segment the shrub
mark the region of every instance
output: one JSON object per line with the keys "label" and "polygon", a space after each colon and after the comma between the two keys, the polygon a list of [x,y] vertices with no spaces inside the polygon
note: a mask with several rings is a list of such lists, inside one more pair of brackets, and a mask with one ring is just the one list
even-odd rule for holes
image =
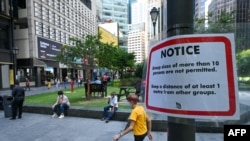
{"label": "shrub", "polygon": [[120,86],[136,86],[136,82],[137,83],[141,81],[141,78],[135,77],[131,77],[129,78],[125,78],[120,80]]}

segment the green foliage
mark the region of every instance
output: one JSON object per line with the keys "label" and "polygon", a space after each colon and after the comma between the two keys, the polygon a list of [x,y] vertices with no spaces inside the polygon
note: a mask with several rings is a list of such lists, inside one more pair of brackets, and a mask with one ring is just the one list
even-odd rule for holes
{"label": "green foliage", "polygon": [[136,65],[135,76],[136,77],[142,78],[143,72],[145,61],[141,63]]}
{"label": "green foliage", "polygon": [[130,68],[134,67],[135,62],[134,58],[135,60],[135,55],[133,53],[129,53],[126,51],[122,49],[118,49],[117,51],[116,49],[115,55],[117,55],[113,57],[115,57],[114,63],[116,67],[117,66],[120,70],[126,69],[124,68],[130,67]]}
{"label": "green foliage", "polygon": [[124,73],[124,74],[122,78],[125,79],[133,77],[132,73],[128,72]]}
{"label": "green foliage", "polygon": [[135,56],[133,53],[129,53],[126,51],[118,47],[113,45],[113,43],[109,44],[107,43],[103,43],[100,41],[101,37],[101,33],[96,35],[86,35],[85,37],[81,38],[70,38],[70,43],[71,41],[72,45],[66,45],[61,48],[61,53],[56,56],[56,60],[73,68],[76,64],[76,59],[88,60],[88,63],[84,62],[80,65],[89,65],[93,67],[97,63],[99,68],[105,68],[116,71],[121,71],[127,69],[125,68],[130,68],[134,67],[135,61]]}
{"label": "green foliage", "polygon": [[105,68],[112,69],[112,66],[114,65],[112,65],[115,60],[114,61],[115,57],[114,58],[115,54],[115,53],[118,47],[116,47],[112,44],[107,44],[101,43],[99,47],[99,49],[96,55],[96,58],[98,58],[98,66],[101,68]]}
{"label": "green foliage", "polygon": [[116,79],[108,83],[109,86],[118,87],[122,86],[120,84],[120,80],[118,79]]}
{"label": "green foliage", "polygon": [[[214,20],[212,19],[213,17],[212,13],[209,13],[207,17],[205,18],[200,18],[194,19],[194,32],[197,33],[235,33],[235,28],[236,30],[235,23],[235,11],[233,11],[229,13],[222,11],[219,16],[218,19]],[[205,25],[205,21],[209,22],[208,23],[208,25]]]}
{"label": "green foliage", "polygon": [[131,77],[129,78],[121,79],[120,81],[120,85],[123,86],[137,86],[135,85],[139,82],[141,82],[141,78],[135,77]]}
{"label": "green foliage", "polygon": [[236,64],[237,62],[238,75],[242,77],[247,76],[249,76],[250,74],[250,49],[248,49],[236,54],[236,61],[237,59]]}
{"label": "green foliage", "polygon": [[61,53],[56,56],[56,60],[64,64],[74,67],[75,64],[77,59],[87,59],[88,61],[89,62],[85,62],[81,65],[85,64],[92,65],[95,63],[95,58],[94,58],[97,51],[99,45],[99,41],[100,35],[88,35],[82,38],[71,38],[69,39],[70,41],[73,45],[64,45],[61,49]]}

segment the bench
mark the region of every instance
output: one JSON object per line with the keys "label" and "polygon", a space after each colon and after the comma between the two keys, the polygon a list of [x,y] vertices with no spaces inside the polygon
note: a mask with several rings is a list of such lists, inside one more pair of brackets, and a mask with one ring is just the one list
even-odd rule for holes
{"label": "bench", "polygon": [[[96,93],[95,92],[101,93],[101,96],[104,97],[104,92],[106,97],[107,93],[107,88],[102,84],[89,84],[90,88],[90,96],[93,96],[91,95]],[[84,84],[85,90],[85,97],[87,98],[88,97],[87,92],[88,94],[88,88],[87,83]]]}
{"label": "bench", "polygon": [[119,102],[122,96],[123,96],[127,97],[129,93],[125,93],[121,94],[117,94],[118,102]]}
{"label": "bench", "polygon": [[120,89],[120,91],[118,95],[117,93],[118,101],[119,102],[122,96],[126,96],[126,97],[130,94],[128,93],[133,93],[129,90],[134,89],[135,89],[135,87],[129,86],[121,86]]}
{"label": "bench", "polygon": [[[120,87],[120,91],[118,95],[117,93],[118,101],[119,102],[121,97],[124,96],[128,97],[127,96],[131,93],[132,93],[136,94],[139,98],[141,94],[140,95],[141,91],[141,86],[139,85],[135,85],[137,86],[132,87],[134,86],[122,86]],[[135,90],[136,91],[131,91],[131,89]]]}

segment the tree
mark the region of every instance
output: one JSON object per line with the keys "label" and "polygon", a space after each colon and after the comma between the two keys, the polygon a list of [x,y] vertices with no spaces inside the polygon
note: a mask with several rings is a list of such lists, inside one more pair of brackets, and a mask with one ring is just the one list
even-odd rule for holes
{"label": "tree", "polygon": [[[80,39],[81,38],[70,38],[70,43],[71,41],[72,45],[66,45],[61,48],[61,53],[56,56],[57,61],[59,61],[64,64],[65,64],[70,67],[74,68],[75,65],[79,65],[75,63],[77,59],[82,59],[82,63],[81,65],[87,70],[89,70],[97,66],[100,68],[106,68],[111,70],[118,71],[126,70],[127,68],[131,68],[134,67],[135,61],[135,56],[133,53],[129,53],[126,51],[118,47],[113,45],[114,44],[103,43],[100,41],[101,37],[101,33],[96,35],[88,35]],[[86,77],[90,78],[90,74]]]}
{"label": "tree", "polygon": [[[219,16],[217,20],[212,20],[210,19],[214,16],[213,15],[212,13],[209,13],[207,17],[203,18],[198,18],[194,19],[194,32],[197,33],[235,33],[236,29],[235,24],[235,11],[232,11],[229,13],[222,11]],[[208,24],[206,25],[205,23],[207,20]]]}
{"label": "tree", "polygon": [[87,73],[87,78],[91,79],[90,78],[91,75],[87,72],[91,69],[95,67],[95,55],[98,49],[100,35],[88,35],[84,37],[80,39],[81,38],[71,38],[69,39],[72,45],[64,45],[61,49],[61,54],[59,54],[56,56],[56,60],[62,63],[67,65],[69,67],[75,68],[76,65],[79,65],[79,64],[76,63],[76,60],[80,59],[82,63],[80,65],[82,65],[82,67],[86,69]]}
{"label": "tree", "polygon": [[237,60],[236,62],[238,70],[238,75],[242,77],[244,77],[249,76],[250,72],[250,49],[246,50],[245,50],[241,52],[236,55],[236,60]]}
{"label": "tree", "polygon": [[143,62],[136,65],[135,76],[136,77],[142,78],[143,72],[145,61],[145,59]]}
{"label": "tree", "polygon": [[118,47],[117,47],[112,44],[104,43],[100,43],[99,48],[97,52],[96,58],[97,58],[98,65],[101,69],[102,68],[112,69],[113,63],[115,58],[114,58],[116,54],[115,55],[115,51],[116,51]]}
{"label": "tree", "polygon": [[[243,77],[249,75],[250,57],[250,51],[248,50],[243,50],[243,49],[248,47],[243,47],[245,42],[248,39],[244,39],[242,36],[238,36],[236,33],[239,32],[240,32],[240,26],[242,26],[241,24],[237,23],[237,29],[235,25],[236,22],[235,17],[235,11],[233,11],[229,13],[225,12],[221,12],[220,16],[219,17],[216,21],[212,21],[211,19],[213,15],[211,14],[208,15],[208,17],[201,19],[195,19],[195,26],[194,28],[196,33],[235,33],[235,37],[236,51],[236,59],[237,65],[238,75]],[[208,25],[206,28],[205,23],[206,19],[208,21]]]}
{"label": "tree", "polygon": [[126,51],[122,49],[118,48],[119,49],[115,50],[115,53],[113,65],[115,67],[112,67],[116,70],[119,70],[121,75],[121,79],[123,77],[123,73],[125,73],[122,71],[126,71],[129,68],[133,68],[135,65],[135,57],[134,53],[129,53]]}

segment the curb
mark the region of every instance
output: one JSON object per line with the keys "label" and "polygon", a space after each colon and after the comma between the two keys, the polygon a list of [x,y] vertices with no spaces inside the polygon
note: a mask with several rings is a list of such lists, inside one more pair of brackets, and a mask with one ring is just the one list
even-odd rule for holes
{"label": "curb", "polygon": [[[247,122],[250,118],[250,111],[248,111],[241,115],[241,120],[224,121],[216,122],[218,121],[213,122],[203,121],[196,121],[196,132],[205,133],[223,133],[224,131],[224,127],[222,127],[226,124],[243,124]],[[68,116],[75,117],[89,118],[96,119],[101,119],[102,115],[102,111],[98,108],[86,108],[74,106],[71,106],[68,112]],[[43,114],[52,115],[52,110],[50,106],[46,105],[24,105],[23,110],[23,112],[32,113]],[[164,120],[152,120],[152,131],[160,131],[167,132],[168,122]],[[130,110],[122,109],[118,109],[120,110],[116,112],[115,116],[112,120],[125,122],[129,116],[130,112]]]}

